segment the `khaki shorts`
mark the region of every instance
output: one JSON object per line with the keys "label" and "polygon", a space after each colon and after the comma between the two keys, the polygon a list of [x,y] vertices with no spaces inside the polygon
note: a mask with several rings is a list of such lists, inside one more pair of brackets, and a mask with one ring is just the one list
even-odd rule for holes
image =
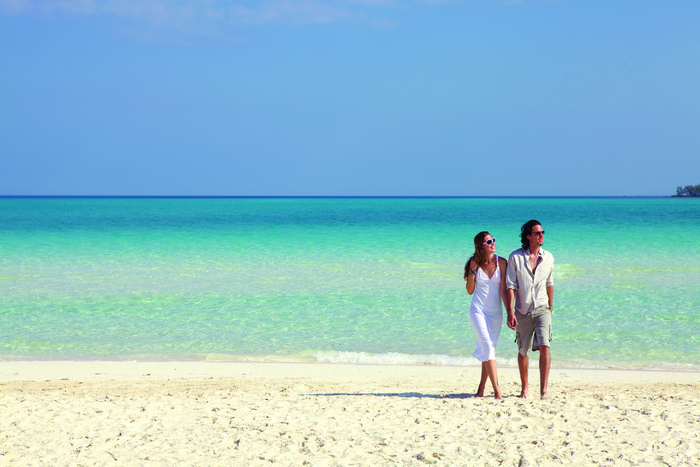
{"label": "khaki shorts", "polygon": [[525,316],[515,311],[515,315],[518,323],[516,327],[516,341],[521,356],[528,356],[530,348],[534,351],[538,351],[540,346],[545,346],[549,347],[552,339],[551,316],[551,311],[548,305],[541,305]]}

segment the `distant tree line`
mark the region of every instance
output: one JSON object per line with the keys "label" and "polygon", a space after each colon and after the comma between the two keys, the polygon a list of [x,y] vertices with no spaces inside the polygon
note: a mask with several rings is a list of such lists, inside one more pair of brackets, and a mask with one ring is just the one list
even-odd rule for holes
{"label": "distant tree line", "polygon": [[688,185],[684,187],[678,186],[677,191],[675,196],[682,197],[700,197],[700,185],[691,186],[693,185]]}

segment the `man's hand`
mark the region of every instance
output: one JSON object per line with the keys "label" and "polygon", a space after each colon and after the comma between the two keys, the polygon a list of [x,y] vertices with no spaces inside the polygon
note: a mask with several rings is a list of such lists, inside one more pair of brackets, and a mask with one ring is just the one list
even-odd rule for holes
{"label": "man's hand", "polygon": [[516,318],[513,312],[512,311],[507,313],[507,325],[510,329],[515,330],[518,323]]}

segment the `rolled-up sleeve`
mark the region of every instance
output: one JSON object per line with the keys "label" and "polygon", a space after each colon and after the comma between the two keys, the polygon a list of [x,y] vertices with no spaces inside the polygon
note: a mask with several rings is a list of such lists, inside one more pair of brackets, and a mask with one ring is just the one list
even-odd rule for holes
{"label": "rolled-up sleeve", "polygon": [[506,285],[507,289],[518,290],[518,276],[517,271],[519,266],[518,264],[517,251],[511,254],[509,258],[506,276]]}

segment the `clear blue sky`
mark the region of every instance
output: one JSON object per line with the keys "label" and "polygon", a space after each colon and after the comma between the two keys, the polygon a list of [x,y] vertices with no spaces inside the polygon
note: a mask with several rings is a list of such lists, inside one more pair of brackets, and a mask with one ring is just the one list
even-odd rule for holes
{"label": "clear blue sky", "polygon": [[0,195],[410,195],[415,196],[670,195],[678,185],[700,184],[700,0],[649,0],[452,0],[279,0],[257,1],[191,0],[0,0]]}

